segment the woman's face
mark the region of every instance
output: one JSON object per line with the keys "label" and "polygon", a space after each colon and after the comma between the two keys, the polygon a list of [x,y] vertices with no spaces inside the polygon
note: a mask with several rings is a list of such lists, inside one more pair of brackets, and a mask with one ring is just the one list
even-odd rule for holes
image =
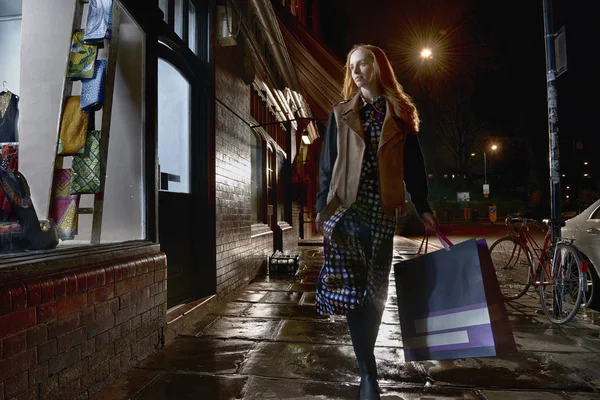
{"label": "woman's face", "polygon": [[372,57],[367,52],[362,49],[357,49],[351,55],[349,65],[352,75],[352,77],[358,88],[373,90],[376,86],[374,65]]}

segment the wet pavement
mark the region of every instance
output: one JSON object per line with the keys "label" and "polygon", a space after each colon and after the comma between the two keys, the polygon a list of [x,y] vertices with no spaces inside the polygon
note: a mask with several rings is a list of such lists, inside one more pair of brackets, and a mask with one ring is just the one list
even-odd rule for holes
{"label": "wet pavement", "polygon": [[[301,254],[297,277],[275,276],[259,276],[241,292],[221,304],[184,333],[92,398],[103,399],[357,399],[359,378],[349,334],[344,317],[337,317],[333,320],[316,316],[313,309],[315,284],[323,259],[322,246],[303,245],[294,250]],[[448,361],[404,362],[392,272],[388,300],[375,349],[383,399],[600,399],[600,313],[582,309],[573,321],[563,326],[554,325],[536,312],[540,305],[531,291],[523,299],[506,304],[518,349],[516,353],[496,357],[463,359]],[[411,257],[421,243],[417,238],[397,238],[395,242],[395,260]],[[429,247],[440,247],[434,239]],[[458,236],[451,239],[455,242],[463,240]]]}

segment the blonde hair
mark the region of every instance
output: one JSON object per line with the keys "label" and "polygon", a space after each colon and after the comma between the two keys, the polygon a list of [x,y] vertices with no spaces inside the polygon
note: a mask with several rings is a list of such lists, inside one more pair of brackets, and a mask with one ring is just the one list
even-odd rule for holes
{"label": "blonde hair", "polygon": [[358,90],[358,88],[353,80],[350,65],[350,59],[353,53],[360,49],[364,51],[372,58],[374,65],[375,78],[381,90],[382,94],[392,106],[392,112],[394,116],[403,120],[408,123],[412,131],[419,132],[420,119],[415,105],[411,97],[406,94],[402,86],[398,81],[393,70],[390,62],[382,49],[374,45],[358,44],[353,47],[348,54],[346,62],[346,71],[344,81],[342,94],[345,100],[352,99]]}

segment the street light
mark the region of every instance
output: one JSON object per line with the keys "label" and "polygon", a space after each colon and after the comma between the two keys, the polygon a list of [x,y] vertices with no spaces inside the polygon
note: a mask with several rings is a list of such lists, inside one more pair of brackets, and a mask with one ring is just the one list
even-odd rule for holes
{"label": "street light", "polygon": [[431,49],[427,48],[423,48],[421,52],[421,57],[424,59],[430,59],[433,57]]}
{"label": "street light", "polygon": [[[487,164],[486,153],[484,150],[484,184],[487,184]],[[490,147],[493,151],[497,150],[498,146],[495,144],[494,144]]]}

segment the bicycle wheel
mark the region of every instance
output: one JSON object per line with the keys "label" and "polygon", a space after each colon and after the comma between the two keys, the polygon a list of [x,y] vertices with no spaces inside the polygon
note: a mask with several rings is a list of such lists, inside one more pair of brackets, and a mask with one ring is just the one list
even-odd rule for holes
{"label": "bicycle wheel", "polygon": [[572,245],[568,243],[560,243],[551,250],[552,260],[551,264],[552,268],[552,284],[544,285],[540,285],[539,290],[541,307],[545,315],[555,324],[563,324],[572,320],[577,313],[582,303],[584,290],[585,275],[581,268],[581,256],[578,250]]}
{"label": "bicycle wheel", "polygon": [[532,259],[523,245],[516,236],[506,236],[499,239],[492,244],[490,248],[490,254],[499,283],[502,294],[505,300],[514,300],[519,298],[526,293],[531,283],[530,275],[530,271]]}

